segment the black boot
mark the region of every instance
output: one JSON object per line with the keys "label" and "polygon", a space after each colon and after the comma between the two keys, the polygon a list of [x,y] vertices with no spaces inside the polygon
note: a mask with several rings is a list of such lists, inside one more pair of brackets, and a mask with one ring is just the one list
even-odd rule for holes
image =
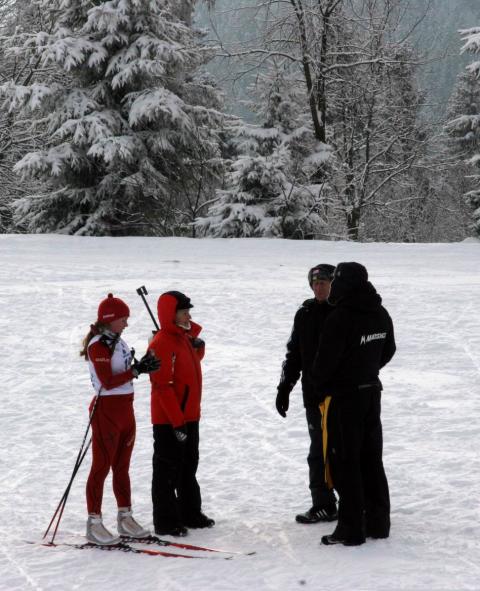
{"label": "black boot", "polygon": [[389,531],[386,529],[379,529],[371,528],[367,527],[366,532],[366,536],[371,538],[374,539],[385,539],[389,537]]}
{"label": "black boot", "polygon": [[215,525],[215,521],[201,512],[200,513],[190,517],[190,518],[185,519],[185,523],[187,527],[194,529],[206,528],[210,528]]}
{"label": "black boot", "polygon": [[332,534],[323,536],[322,535],[321,542],[324,545],[332,545],[341,544],[345,546],[356,546],[365,543],[365,535],[362,533],[358,534],[354,533],[348,531],[348,529],[338,524],[336,528]]}
{"label": "black boot", "polygon": [[335,521],[338,517],[337,509],[335,504],[332,504],[325,507],[312,507],[305,513],[296,515],[296,522],[304,524],[311,524],[321,522],[328,522]]}
{"label": "black boot", "polygon": [[178,525],[174,526],[166,526],[158,527],[160,526],[155,527],[155,535],[169,535],[177,537],[183,537],[187,535],[188,531],[186,527],[182,525]]}

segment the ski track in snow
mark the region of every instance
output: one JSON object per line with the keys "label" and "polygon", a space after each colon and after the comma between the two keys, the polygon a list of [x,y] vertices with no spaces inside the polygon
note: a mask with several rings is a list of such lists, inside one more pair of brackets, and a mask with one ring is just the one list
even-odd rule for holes
{"label": "ski track in snow", "polygon": [[[480,588],[480,395],[479,243],[414,245],[329,243],[262,240],[202,240],[138,238],[83,238],[56,236],[4,236],[0,237],[0,332],[2,336],[4,393],[1,417],[2,451],[0,458],[1,508],[0,589],[45,591],[86,590],[250,591],[311,589],[348,590],[471,590]],[[176,288],[193,297],[193,318],[203,325],[208,350],[204,361],[204,390],[199,479],[202,487],[204,511],[218,521],[213,530],[191,531],[185,542],[233,550],[257,551],[253,557],[236,556],[232,561],[171,559],[66,548],[51,549],[27,544],[23,540],[40,540],[67,483],[87,424],[87,407],[92,395],[86,364],[78,357],[79,344],[95,315],[97,304],[110,290],[128,302],[132,315],[124,339],[142,355],[153,325],[135,289],[144,283],[149,291],[148,301],[154,311],[159,293]],[[286,343],[297,306],[310,295],[306,279],[308,268],[320,262],[339,263],[342,259],[363,262],[394,320],[398,350],[393,362],[383,371],[384,459],[392,496],[392,531],[389,540],[369,541],[359,548],[320,547],[320,536],[333,530],[333,524],[299,526],[293,516],[309,507],[306,460],[308,437],[299,386],[293,391],[286,421],[275,412],[274,400]],[[151,527],[150,481],[152,444],[148,379],[143,376],[136,383],[137,440],[131,469],[134,510],[139,521]],[[86,518],[84,490],[90,459],[89,455],[74,483],[60,529],[59,540],[82,536]],[[106,524],[114,530],[116,513],[110,478],[106,482],[103,511]]]}

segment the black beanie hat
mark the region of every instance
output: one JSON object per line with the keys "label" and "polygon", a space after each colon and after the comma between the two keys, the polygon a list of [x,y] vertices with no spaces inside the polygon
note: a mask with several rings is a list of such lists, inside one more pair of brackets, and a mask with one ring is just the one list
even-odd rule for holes
{"label": "black beanie hat", "polygon": [[191,304],[191,300],[184,294],[178,291],[167,291],[169,292],[165,292],[165,293],[174,297],[177,301],[176,311],[185,309],[189,309],[195,307]]}
{"label": "black beanie hat", "polygon": [[335,269],[334,265],[324,264],[319,264],[309,270],[308,275],[308,281],[311,288],[314,280],[327,280],[331,281],[332,280]]}

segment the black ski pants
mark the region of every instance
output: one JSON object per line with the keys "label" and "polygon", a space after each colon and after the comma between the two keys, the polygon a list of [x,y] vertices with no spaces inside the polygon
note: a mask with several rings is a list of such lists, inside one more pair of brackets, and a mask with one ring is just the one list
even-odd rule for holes
{"label": "black ski pants", "polygon": [[183,444],[177,440],[171,425],[153,425],[154,448],[153,461],[152,491],[153,519],[154,527],[161,529],[178,527],[196,516],[201,512],[201,492],[196,477],[199,459],[199,422],[190,422],[186,424],[187,438]]}
{"label": "black ski pants", "polygon": [[380,417],[381,411],[381,392],[377,387],[352,392],[346,396],[332,399],[329,410],[328,419],[329,445],[329,457],[333,481],[339,496],[339,526],[343,527],[347,536],[358,537],[369,535],[376,537],[388,537],[390,529],[390,507],[389,490],[382,459],[383,445],[382,425]]}
{"label": "black ski pants", "polygon": [[312,503],[315,508],[325,508],[335,503],[336,499],[333,491],[328,488],[325,479],[325,469],[323,453],[323,445],[321,421],[322,421],[321,414],[318,406],[308,406],[306,409],[306,417],[310,439],[310,446],[307,460],[309,468],[309,486],[312,499]]}

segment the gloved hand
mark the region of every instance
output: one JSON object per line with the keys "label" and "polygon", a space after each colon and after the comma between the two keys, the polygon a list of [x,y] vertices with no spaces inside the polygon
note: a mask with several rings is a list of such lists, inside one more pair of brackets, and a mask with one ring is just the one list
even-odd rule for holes
{"label": "gloved hand", "polygon": [[191,341],[192,346],[194,349],[198,349],[205,346],[205,341],[197,337],[196,338],[192,338]]}
{"label": "gloved hand", "polygon": [[276,403],[276,408],[278,412],[282,417],[286,418],[286,413],[289,407],[289,392],[285,390],[279,389],[277,395],[275,405]]}
{"label": "gloved hand", "polygon": [[176,438],[178,442],[183,444],[186,443],[187,437],[187,431],[185,426],[182,426],[174,428],[174,433]]}
{"label": "gloved hand", "polygon": [[141,361],[135,360],[132,366],[132,371],[135,377],[137,377],[142,373],[150,373],[156,371],[160,368],[160,361],[154,355],[154,354],[149,351],[139,360]]}

